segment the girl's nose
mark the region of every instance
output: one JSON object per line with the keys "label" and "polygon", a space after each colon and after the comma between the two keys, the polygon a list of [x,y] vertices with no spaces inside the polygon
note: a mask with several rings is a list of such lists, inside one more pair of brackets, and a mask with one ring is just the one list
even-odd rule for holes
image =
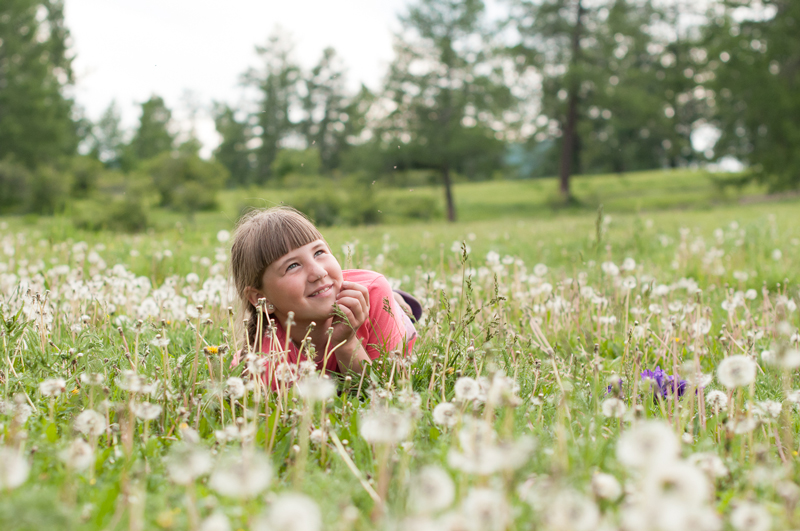
{"label": "girl's nose", "polygon": [[321,266],[317,265],[316,267],[312,269],[309,275],[309,282],[315,282],[327,276],[327,271]]}

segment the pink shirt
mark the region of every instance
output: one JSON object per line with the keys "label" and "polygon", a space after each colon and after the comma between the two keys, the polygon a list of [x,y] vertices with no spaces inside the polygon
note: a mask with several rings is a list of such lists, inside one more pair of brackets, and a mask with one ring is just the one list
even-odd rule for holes
{"label": "pink shirt", "polygon": [[[404,350],[405,354],[410,353],[416,338],[416,332],[411,321],[395,301],[392,290],[386,278],[382,275],[370,270],[343,270],[343,280],[357,283],[367,287],[369,295],[369,317],[355,333],[369,358],[373,360],[384,354],[405,346]],[[272,346],[272,337],[264,333],[261,351],[267,354],[272,353],[291,365],[296,365],[306,357],[299,359],[298,349],[292,341],[288,341],[288,352],[282,352],[287,343],[285,330],[277,320],[273,320],[277,345]],[[329,356],[326,371],[339,372],[338,364],[335,354]],[[266,381],[269,374],[274,372],[268,362],[264,376]],[[317,361],[317,370],[322,370],[324,360]],[[273,376],[272,388],[277,389],[277,383]],[[234,359],[234,364],[238,364],[238,352]],[[336,347],[331,343],[330,348]]]}

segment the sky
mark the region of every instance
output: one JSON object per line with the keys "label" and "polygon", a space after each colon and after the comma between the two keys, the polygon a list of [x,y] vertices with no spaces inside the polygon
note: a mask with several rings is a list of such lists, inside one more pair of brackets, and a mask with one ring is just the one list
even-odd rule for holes
{"label": "sky", "polygon": [[195,120],[197,134],[204,146],[204,156],[219,142],[208,108],[213,100],[236,105],[244,101],[244,92],[240,85],[241,74],[259,64],[255,49],[278,27],[290,35],[295,45],[295,59],[307,69],[317,62],[324,48],[332,46],[342,58],[347,70],[347,84],[355,90],[362,82],[371,88],[378,88],[393,57],[392,34],[398,28],[397,13],[403,11],[407,0],[182,0],[65,0],[66,23],[71,33],[76,81],[73,96],[88,118],[96,121],[114,99],[121,109],[123,126],[130,129],[138,123],[140,104],[156,94],[164,98],[179,127],[188,130],[191,123],[189,110],[193,102],[201,107]]}

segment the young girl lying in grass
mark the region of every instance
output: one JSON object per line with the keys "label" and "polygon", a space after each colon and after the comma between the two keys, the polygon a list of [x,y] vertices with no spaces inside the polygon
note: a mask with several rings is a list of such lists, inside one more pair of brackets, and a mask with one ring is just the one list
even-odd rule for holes
{"label": "young girl lying in grass", "polygon": [[[289,382],[301,361],[312,358],[318,370],[342,373],[350,371],[361,373],[370,362],[383,354],[397,350],[410,352],[416,337],[414,326],[402,307],[402,298],[394,293],[385,277],[376,272],[365,270],[343,270],[317,228],[298,211],[287,207],[273,208],[251,212],[240,221],[235,231],[231,254],[231,271],[247,322],[247,345],[243,352],[265,353],[264,378],[275,390],[279,381]],[[233,363],[239,363],[238,353]]]}

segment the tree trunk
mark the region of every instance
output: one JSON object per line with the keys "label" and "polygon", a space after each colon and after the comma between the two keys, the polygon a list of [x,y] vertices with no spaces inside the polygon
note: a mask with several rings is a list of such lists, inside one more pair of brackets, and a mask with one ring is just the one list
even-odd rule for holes
{"label": "tree trunk", "polygon": [[451,188],[452,188],[449,165],[445,164],[442,168],[442,175],[445,191],[447,211],[447,220],[451,222],[456,222],[456,213]]}
{"label": "tree trunk", "polygon": [[570,63],[567,116],[562,138],[562,146],[559,173],[560,177],[560,192],[564,201],[568,202],[571,196],[570,191],[570,181],[575,144],[577,116],[578,94],[580,83],[575,77],[575,69],[579,61],[580,47],[580,39],[582,31],[582,19],[584,10],[582,0],[578,0],[576,21],[572,37],[572,51]]}

